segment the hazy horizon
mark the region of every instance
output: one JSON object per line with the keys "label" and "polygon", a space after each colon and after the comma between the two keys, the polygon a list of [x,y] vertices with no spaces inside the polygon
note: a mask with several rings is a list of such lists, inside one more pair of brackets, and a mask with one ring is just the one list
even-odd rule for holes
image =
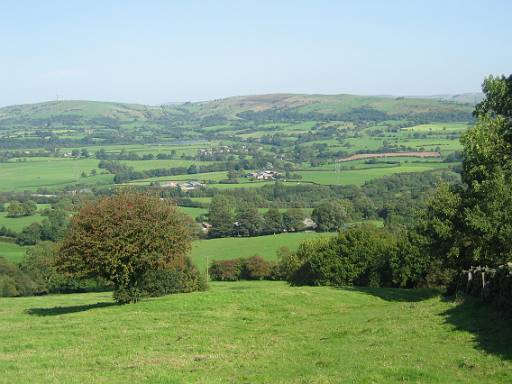
{"label": "hazy horizon", "polygon": [[[497,0],[478,5],[462,1],[442,2],[396,1],[392,3],[373,1],[331,3],[327,1],[239,2],[232,1],[175,3],[155,0],[143,3],[134,1],[84,2],[55,1],[42,3],[36,1],[6,2],[0,3],[0,39],[3,49],[0,55],[0,106],[49,101],[57,99],[107,101],[156,105],[174,102],[203,101],[235,96],[276,93],[424,96],[478,92],[483,79],[486,75],[507,73],[512,66],[512,53],[508,48],[512,29],[507,20],[512,4]],[[477,54],[484,48],[486,55]]]}

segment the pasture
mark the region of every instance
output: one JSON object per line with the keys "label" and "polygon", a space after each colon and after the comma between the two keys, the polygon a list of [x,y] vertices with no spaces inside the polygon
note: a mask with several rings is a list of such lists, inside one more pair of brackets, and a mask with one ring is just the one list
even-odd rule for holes
{"label": "pasture", "polygon": [[276,252],[281,246],[286,246],[293,250],[297,249],[301,241],[331,235],[327,233],[306,232],[299,232],[295,233],[286,233],[254,237],[234,237],[203,240],[198,240],[194,242],[191,254],[191,258],[201,271],[205,271],[206,265],[206,261],[221,260],[239,258],[246,258],[257,254],[268,260],[277,260]]}
{"label": "pasture", "polygon": [[256,282],[210,283],[209,291],[165,296],[124,306],[114,305],[110,292],[15,298],[0,298],[0,337],[2,341],[0,359],[0,382],[5,383],[151,383],[410,383],[510,383],[512,379],[512,332],[506,320],[488,308],[471,301],[459,303],[444,299],[432,290],[373,289],[369,288],[291,287],[282,282]]}

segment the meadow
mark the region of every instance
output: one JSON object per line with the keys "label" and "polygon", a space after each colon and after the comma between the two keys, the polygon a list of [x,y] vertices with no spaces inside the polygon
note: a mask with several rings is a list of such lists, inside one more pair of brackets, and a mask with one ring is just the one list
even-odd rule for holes
{"label": "meadow", "polygon": [[506,319],[473,301],[459,303],[442,297],[434,290],[413,290],[358,288],[336,289],[328,287],[291,287],[282,282],[254,282],[210,283],[209,291],[171,295],[122,306],[113,304],[110,292],[15,298],[0,298],[0,383],[119,383],[134,382],[157,383],[372,383],[510,383],[512,379],[511,331]]}
{"label": "meadow", "polygon": [[299,232],[297,233],[286,233],[254,237],[233,237],[203,240],[198,240],[193,243],[191,258],[201,271],[205,271],[207,263],[211,263],[214,260],[221,260],[239,258],[246,258],[257,254],[270,261],[277,261],[277,256],[276,251],[281,247],[285,246],[293,250],[297,249],[300,243],[305,240],[321,237],[330,236],[331,234],[311,232]]}

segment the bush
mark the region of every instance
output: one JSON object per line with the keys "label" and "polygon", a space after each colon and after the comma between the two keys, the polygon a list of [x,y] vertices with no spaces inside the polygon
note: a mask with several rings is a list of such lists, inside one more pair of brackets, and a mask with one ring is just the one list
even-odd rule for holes
{"label": "bush", "polygon": [[282,277],[294,285],[323,285],[342,286],[347,285],[370,286],[413,287],[425,284],[432,263],[420,249],[417,241],[406,232],[398,236],[385,230],[369,225],[352,226],[340,232],[337,237],[318,239],[301,243],[297,251],[283,250],[277,269]]}
{"label": "bush", "polygon": [[272,264],[268,262],[258,255],[255,255],[247,259],[243,260],[242,278],[249,280],[261,280],[270,278],[271,273],[272,269]]}
{"label": "bush", "polygon": [[0,296],[10,297],[23,296],[38,294],[40,291],[38,286],[27,273],[25,273],[15,264],[0,256]]}
{"label": "bush", "polygon": [[223,281],[236,281],[241,278],[242,268],[242,259],[232,259],[230,260],[221,260],[212,262],[212,263],[209,269],[209,275],[212,280]]}
{"label": "bush", "polygon": [[148,296],[153,297],[182,292],[204,291],[207,287],[206,282],[204,278],[192,263],[189,258],[186,258],[186,262],[184,268],[176,269],[160,269],[148,271],[143,277],[143,280],[141,286],[141,294],[144,296]]}
{"label": "bush", "polygon": [[214,261],[210,266],[209,271],[209,275],[212,280],[221,281],[237,281],[241,279],[252,280],[275,279],[278,275],[276,272],[276,266],[272,263],[267,261],[257,254],[247,259],[235,259]]}

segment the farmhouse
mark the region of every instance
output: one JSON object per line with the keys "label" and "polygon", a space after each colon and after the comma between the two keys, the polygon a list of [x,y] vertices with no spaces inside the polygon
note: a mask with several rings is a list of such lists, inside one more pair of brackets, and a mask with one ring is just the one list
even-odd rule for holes
{"label": "farmhouse", "polygon": [[259,180],[271,180],[279,178],[281,175],[280,173],[275,171],[270,170],[266,170],[264,171],[256,172],[252,172],[248,174],[247,175],[248,178]]}

